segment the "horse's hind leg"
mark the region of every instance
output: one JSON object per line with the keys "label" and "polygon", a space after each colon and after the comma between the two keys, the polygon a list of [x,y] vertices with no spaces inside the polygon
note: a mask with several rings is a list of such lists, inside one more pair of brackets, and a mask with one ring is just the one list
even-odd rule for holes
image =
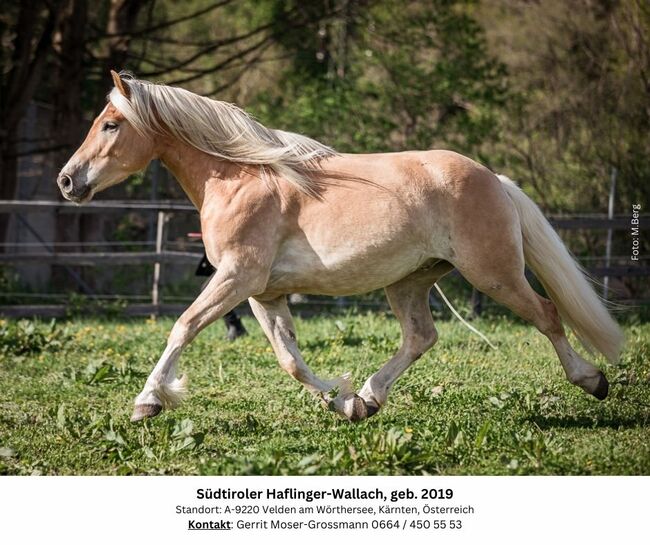
{"label": "horse's hind leg", "polygon": [[481,291],[507,307],[519,316],[531,323],[550,340],[558,356],[569,381],[601,400],[608,395],[608,382],[601,371],[578,355],[568,342],[559,316],[554,303],[536,293],[525,278],[522,265],[509,266],[513,263],[489,261],[485,260],[483,268],[459,269],[468,281]]}
{"label": "horse's hind leg", "polygon": [[474,190],[468,190],[460,197],[451,222],[450,238],[454,254],[452,262],[458,270],[474,287],[510,309],[516,314],[532,324],[550,340],[560,360],[569,381],[601,400],[607,395],[608,385],[604,376],[595,366],[581,358],[570,345],[566,337],[554,303],[536,293],[525,278],[525,264],[524,247],[526,243],[521,220],[512,200],[503,192],[503,185],[496,184],[492,176],[486,174],[483,181],[479,180]]}
{"label": "horse's hind leg", "polygon": [[445,262],[429,270],[420,270],[385,288],[386,293],[390,306],[400,323],[402,331],[402,344],[396,354],[378,371],[368,378],[358,395],[366,402],[367,416],[372,416],[386,403],[390,389],[397,379],[425,352],[434,345],[438,337],[430,309],[428,298],[431,287],[438,279],[453,268]]}

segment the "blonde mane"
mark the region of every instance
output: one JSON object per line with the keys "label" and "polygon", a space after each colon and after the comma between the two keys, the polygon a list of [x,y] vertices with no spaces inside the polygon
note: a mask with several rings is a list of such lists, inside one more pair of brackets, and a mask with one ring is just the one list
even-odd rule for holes
{"label": "blonde mane", "polygon": [[185,143],[208,154],[228,161],[251,165],[259,165],[262,178],[277,184],[277,178],[282,178],[304,193],[316,196],[319,183],[315,176],[320,169],[319,163],[321,159],[337,155],[333,149],[313,139],[294,133],[266,128],[240,108],[232,104],[203,97],[183,89],[142,81],[121,73],[121,75],[130,92],[128,99],[115,87],[109,95],[109,99],[141,135],[170,134]]}

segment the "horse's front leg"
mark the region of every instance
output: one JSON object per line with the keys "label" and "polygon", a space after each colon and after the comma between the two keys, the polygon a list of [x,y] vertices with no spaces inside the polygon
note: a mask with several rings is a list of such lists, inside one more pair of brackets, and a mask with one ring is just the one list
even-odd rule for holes
{"label": "horse's front leg", "polygon": [[366,404],[353,391],[351,383],[347,375],[331,380],[322,380],[314,374],[304,361],[297,347],[295,330],[290,312],[287,305],[286,296],[264,302],[254,298],[249,299],[250,306],[272,346],[281,366],[287,373],[300,382],[311,392],[323,401],[330,409],[351,420],[358,420],[366,417]]}
{"label": "horse's front leg", "polygon": [[256,291],[256,277],[248,273],[244,273],[236,268],[224,266],[220,268],[197,298],[175,323],[168,338],[167,345],[161,357],[148,378],[142,391],[135,399],[135,406],[131,421],[137,421],[147,417],[154,417],[164,408],[173,408],[179,403],[186,392],[186,376],[176,377],[176,364],[183,350],[202,329],[225,314]]}

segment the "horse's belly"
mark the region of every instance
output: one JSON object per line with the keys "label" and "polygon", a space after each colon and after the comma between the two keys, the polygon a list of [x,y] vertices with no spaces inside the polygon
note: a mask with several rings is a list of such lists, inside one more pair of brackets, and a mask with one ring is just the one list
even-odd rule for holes
{"label": "horse's belly", "polygon": [[353,248],[351,241],[328,249],[311,247],[306,244],[286,245],[273,265],[267,291],[274,293],[303,293],[329,295],[349,295],[368,292],[394,283],[417,269],[431,256],[422,246],[389,241],[380,245],[373,245]]}

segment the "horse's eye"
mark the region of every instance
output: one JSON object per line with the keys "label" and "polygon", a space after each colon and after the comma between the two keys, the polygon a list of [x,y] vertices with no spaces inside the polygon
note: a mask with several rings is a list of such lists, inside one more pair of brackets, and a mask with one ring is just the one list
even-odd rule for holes
{"label": "horse's eye", "polygon": [[103,131],[114,131],[118,128],[118,124],[113,122],[108,121],[110,122],[105,122],[102,128]]}

